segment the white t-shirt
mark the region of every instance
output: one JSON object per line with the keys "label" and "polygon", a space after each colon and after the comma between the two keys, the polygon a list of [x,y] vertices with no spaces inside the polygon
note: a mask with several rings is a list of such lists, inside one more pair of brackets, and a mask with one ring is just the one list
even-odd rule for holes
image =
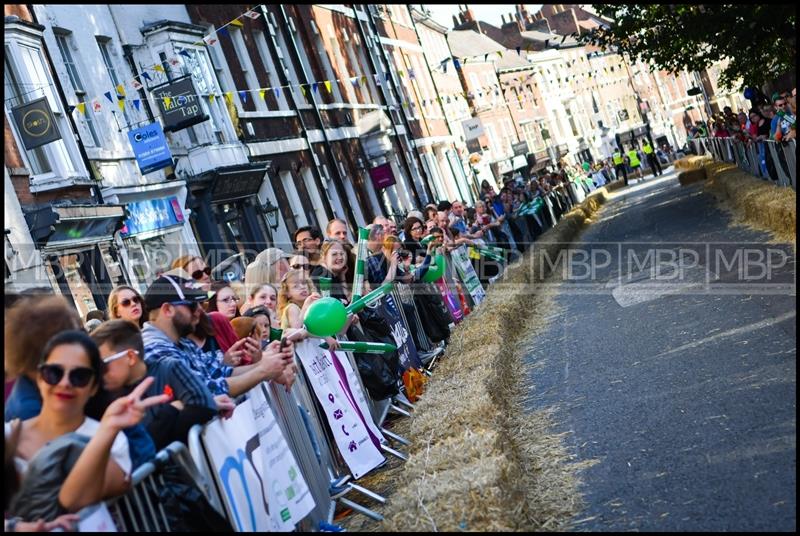
{"label": "white t-shirt", "polygon": [[[110,456],[123,471],[126,477],[130,475],[132,470],[132,465],[127,438],[124,433],[119,432],[116,437],[112,445]],[[100,425],[99,421],[86,417],[82,425],[74,432],[90,438],[94,436]],[[29,461],[16,456],[14,458],[15,465],[20,475],[24,475]],[[8,438],[11,433],[11,422],[6,422],[4,428],[5,437]]]}

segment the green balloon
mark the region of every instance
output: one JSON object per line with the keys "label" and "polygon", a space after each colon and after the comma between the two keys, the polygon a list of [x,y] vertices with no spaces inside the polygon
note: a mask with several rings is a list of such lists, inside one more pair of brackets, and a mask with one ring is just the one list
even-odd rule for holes
{"label": "green balloon", "polygon": [[434,259],[433,263],[429,267],[427,271],[423,276],[423,281],[427,283],[433,283],[442,277],[445,272],[446,261],[444,255],[440,254],[437,254]]}
{"label": "green balloon", "polygon": [[347,320],[347,315],[345,307],[340,300],[330,297],[326,297],[316,301],[307,309],[304,319],[305,326],[309,333],[317,337],[326,337],[333,336],[339,332],[344,326]]}

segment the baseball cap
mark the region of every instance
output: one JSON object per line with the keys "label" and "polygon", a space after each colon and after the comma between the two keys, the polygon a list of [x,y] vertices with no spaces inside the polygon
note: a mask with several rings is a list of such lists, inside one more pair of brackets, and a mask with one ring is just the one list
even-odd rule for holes
{"label": "baseball cap", "polygon": [[256,256],[255,261],[265,264],[268,266],[270,266],[282,258],[290,258],[292,255],[287,254],[282,250],[278,248],[268,248],[261,252]]}
{"label": "baseball cap", "polygon": [[248,317],[254,317],[260,315],[270,316],[269,310],[264,306],[260,305],[247,310],[243,316]]}
{"label": "baseball cap", "polygon": [[193,302],[198,303],[208,300],[207,293],[193,280],[170,275],[162,275],[153,282],[147,290],[144,296],[145,304],[148,310],[154,310],[160,308],[163,303],[177,303],[182,302],[187,305]]}
{"label": "baseball cap", "polygon": [[774,102],[783,98],[779,92],[774,92],[771,97],[771,102],[774,103]]}

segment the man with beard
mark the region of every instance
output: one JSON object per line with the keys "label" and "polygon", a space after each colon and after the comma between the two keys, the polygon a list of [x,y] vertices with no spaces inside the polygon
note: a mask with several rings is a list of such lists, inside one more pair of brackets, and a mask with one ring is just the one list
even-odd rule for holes
{"label": "man with beard", "polygon": [[186,442],[189,429],[195,424],[204,424],[220,412],[227,416],[231,415],[235,405],[228,395],[214,396],[205,384],[186,364],[192,357],[179,345],[180,339],[192,333],[194,326],[194,312],[208,296],[193,281],[175,276],[163,275],[154,281],[144,296],[146,306],[149,311],[149,322],[145,323],[142,333],[147,374],[155,378],[146,395],[165,393],[170,394],[175,398],[171,403],[150,407],[143,421],[154,441],[156,448],[160,449],[175,440]]}

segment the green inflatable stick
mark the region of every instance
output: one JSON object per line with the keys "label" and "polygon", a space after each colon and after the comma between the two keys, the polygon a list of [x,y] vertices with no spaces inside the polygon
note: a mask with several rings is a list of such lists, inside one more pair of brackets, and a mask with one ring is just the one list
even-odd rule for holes
{"label": "green inflatable stick", "polygon": [[[339,341],[340,350],[344,351],[360,353],[372,353],[381,354],[398,350],[396,346],[391,344],[359,341]],[[324,349],[330,348],[327,342],[322,342],[319,346]]]}

